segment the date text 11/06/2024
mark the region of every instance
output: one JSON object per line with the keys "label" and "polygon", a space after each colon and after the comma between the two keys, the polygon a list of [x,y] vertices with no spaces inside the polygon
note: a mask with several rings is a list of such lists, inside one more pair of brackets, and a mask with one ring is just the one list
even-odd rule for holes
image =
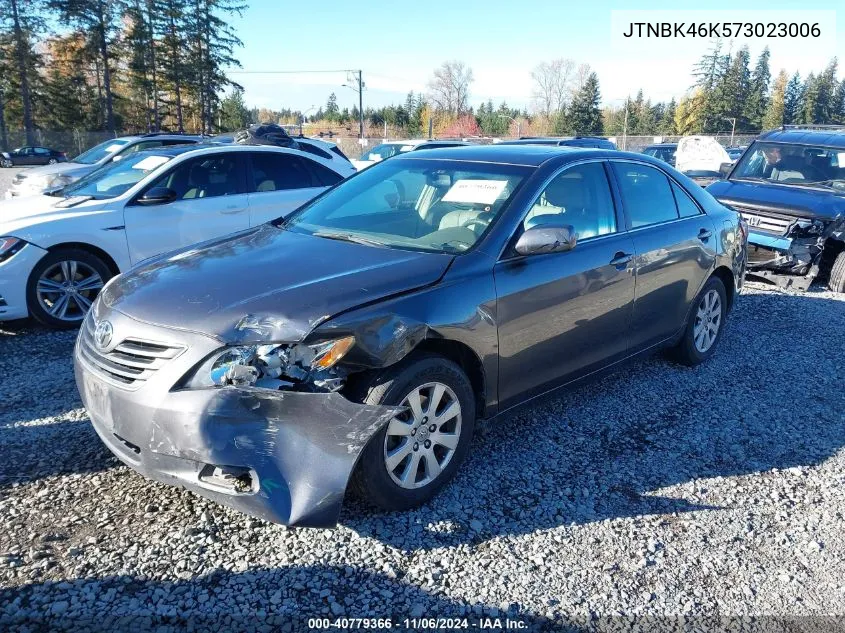
{"label": "date text 11/06/2024", "polygon": [[310,630],[331,629],[349,630],[354,629],[379,629],[442,630],[446,629],[463,630],[521,630],[529,628],[527,622],[518,619],[494,617],[466,618],[417,617],[405,618],[367,618],[340,617],[336,618],[309,618],[307,624]]}

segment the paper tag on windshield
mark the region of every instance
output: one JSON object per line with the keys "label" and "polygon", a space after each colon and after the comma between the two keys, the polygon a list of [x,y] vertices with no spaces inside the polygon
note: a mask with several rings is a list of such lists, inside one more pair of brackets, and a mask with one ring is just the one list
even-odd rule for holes
{"label": "paper tag on windshield", "polygon": [[448,202],[458,202],[480,204],[491,204],[497,200],[507,184],[507,180],[475,180],[467,179],[457,181],[443,197],[442,200]]}
{"label": "paper tag on windshield", "polygon": [[123,148],[123,144],[114,144],[108,146],[105,151],[110,154],[111,153],[115,152]]}
{"label": "paper tag on windshield", "polygon": [[146,171],[152,170],[163,164],[169,160],[169,158],[160,156],[148,156],[132,166],[133,169],[145,170]]}
{"label": "paper tag on windshield", "polygon": [[841,170],[841,168],[845,168],[845,152],[838,152],[837,155],[837,165]]}

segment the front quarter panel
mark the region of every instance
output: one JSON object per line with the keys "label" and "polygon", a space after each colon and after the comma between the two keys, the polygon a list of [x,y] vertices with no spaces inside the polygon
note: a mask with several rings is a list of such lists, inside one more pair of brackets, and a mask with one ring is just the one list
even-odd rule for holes
{"label": "front quarter panel", "polygon": [[495,414],[498,402],[498,335],[496,317],[496,293],[492,271],[494,259],[479,251],[456,257],[451,267],[440,281],[423,289],[398,296],[347,312],[326,322],[309,335],[309,341],[353,335],[357,342],[344,359],[344,365],[352,370],[383,368],[400,361],[426,340],[453,342],[467,346],[480,362],[484,377],[485,388],[484,399],[486,416]]}

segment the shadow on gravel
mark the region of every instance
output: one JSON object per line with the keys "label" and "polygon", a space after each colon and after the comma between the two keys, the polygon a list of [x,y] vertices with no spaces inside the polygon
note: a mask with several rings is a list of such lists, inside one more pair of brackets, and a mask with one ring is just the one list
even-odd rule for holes
{"label": "shadow on gravel", "polygon": [[[715,509],[707,504],[703,479],[736,476],[820,463],[845,446],[845,361],[842,354],[844,303],[809,294],[803,296],[754,294],[741,296],[715,357],[697,368],[681,367],[659,357],[632,363],[612,375],[571,390],[543,404],[526,409],[511,419],[489,425],[476,440],[470,456],[454,483],[425,507],[406,513],[376,514],[356,502],[348,502],[342,521],[349,528],[408,551],[481,543],[493,537],[533,533],[538,530],[624,517]],[[669,493],[650,492],[678,484],[688,484]]]}
{"label": "shadow on gravel", "polygon": [[[151,581],[129,576],[114,576],[32,584],[0,590],[0,628],[5,631],[182,631],[296,631],[328,629],[327,623],[309,626],[308,618],[366,617],[392,618],[395,630],[433,629],[433,626],[406,626],[403,620],[415,617],[467,618],[471,622],[499,618],[502,623],[493,630],[504,630],[506,618],[523,623],[519,631],[580,631],[581,627],[524,612],[514,603],[505,610],[481,604],[467,604],[432,594],[403,580],[401,576],[388,576],[350,567],[316,565],[240,572],[219,571],[200,578],[173,582]],[[361,629],[365,627],[350,625],[339,630]],[[375,605],[391,604],[389,611]]]}

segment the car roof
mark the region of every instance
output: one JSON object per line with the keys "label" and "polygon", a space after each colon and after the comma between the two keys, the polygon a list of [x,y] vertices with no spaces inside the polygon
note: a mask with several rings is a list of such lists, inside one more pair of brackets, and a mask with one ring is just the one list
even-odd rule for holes
{"label": "car roof", "polygon": [[673,147],[677,147],[678,143],[659,143],[655,144],[652,144],[647,146],[645,149],[654,148]]}
{"label": "car roof", "polygon": [[176,145],[155,147],[146,149],[137,153],[142,154],[151,154],[155,155],[175,157],[183,154],[195,152],[199,153],[204,152],[218,153],[232,151],[271,151],[294,152],[302,155],[315,156],[312,153],[294,148],[286,148],[273,145],[249,145],[234,143],[224,143],[204,142],[204,143]]}
{"label": "car roof", "polygon": [[817,145],[838,148],[845,148],[845,128],[831,129],[788,128],[774,130],[761,134],[758,140],[762,141],[792,144]]}
{"label": "car roof", "polygon": [[519,165],[537,167],[551,159],[565,157],[576,159],[581,157],[594,156],[620,157],[621,152],[592,148],[540,145],[499,143],[494,145],[473,145],[431,149],[419,153],[409,152],[395,156],[389,160],[459,160],[471,162],[482,162]]}

